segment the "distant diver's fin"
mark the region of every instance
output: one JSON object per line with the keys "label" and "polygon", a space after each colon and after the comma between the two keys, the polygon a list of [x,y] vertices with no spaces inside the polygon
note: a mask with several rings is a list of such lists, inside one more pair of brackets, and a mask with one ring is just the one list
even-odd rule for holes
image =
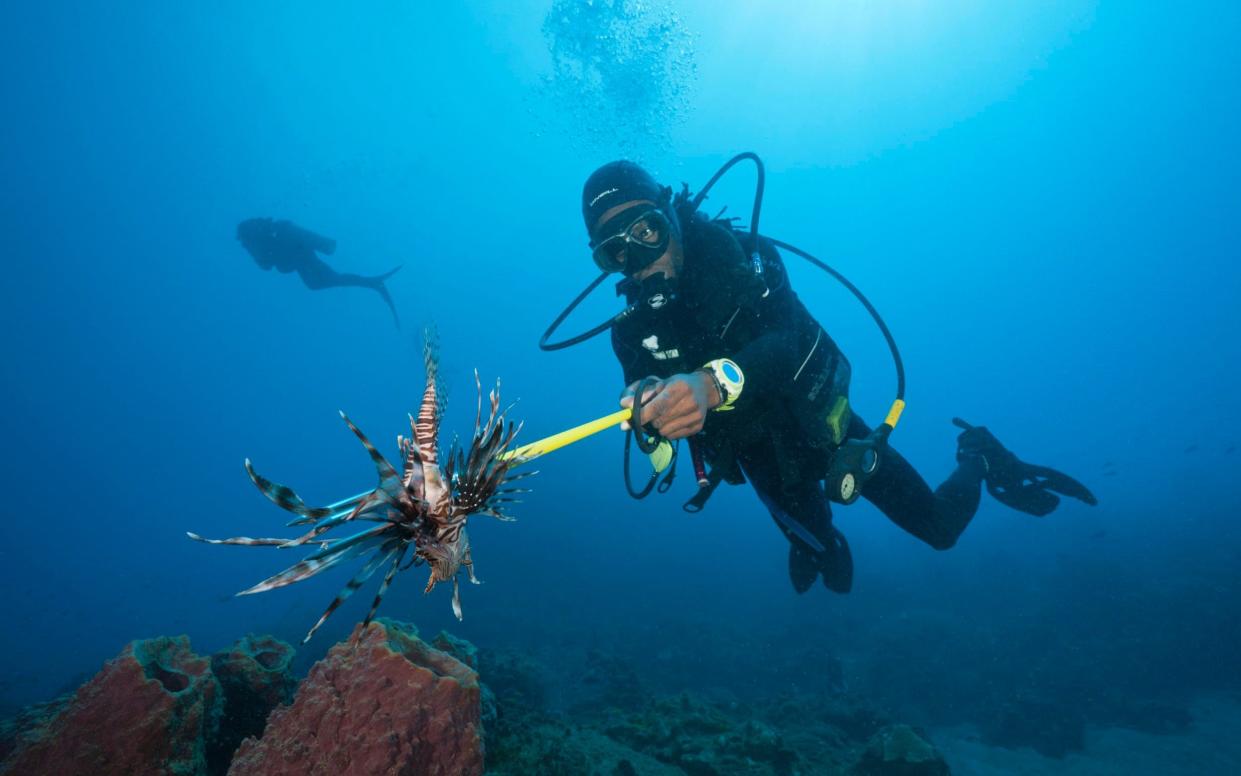
{"label": "distant diver's fin", "polygon": [[372,288],[378,292],[387,304],[392,314],[397,328],[401,329],[401,322],[392,298],[383,282],[404,267],[400,265],[395,268],[378,276],[368,278]]}
{"label": "distant diver's fin", "polygon": [[1008,450],[984,427],[971,425],[959,418],[953,418],[953,423],[963,430],[958,439],[957,458],[980,457],[986,464],[985,480],[988,492],[997,500],[1013,509],[1040,517],[1048,514],[1058,507],[1060,500],[1056,493],[1078,499],[1092,506],[1098,503],[1092,492],[1076,479],[1048,467],[1024,463]]}

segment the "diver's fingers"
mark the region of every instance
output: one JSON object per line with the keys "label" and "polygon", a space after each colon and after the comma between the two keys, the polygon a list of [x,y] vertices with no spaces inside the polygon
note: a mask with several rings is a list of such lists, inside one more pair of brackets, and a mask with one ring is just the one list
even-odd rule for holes
{"label": "diver's fingers", "polygon": [[703,420],[699,415],[682,417],[673,422],[665,424],[660,430],[661,435],[670,440],[675,440],[692,436],[702,430],[703,426]]}
{"label": "diver's fingers", "polygon": [[690,436],[701,431],[705,422],[706,412],[693,391],[687,388],[672,406],[666,412],[659,428],[662,435],[670,439],[677,439]]}
{"label": "diver's fingers", "polygon": [[675,402],[676,398],[672,388],[668,388],[661,391],[652,398],[644,401],[640,414],[643,425],[652,425],[658,430],[666,420],[666,416],[670,408]]}
{"label": "diver's fingers", "polygon": [[627,408],[632,407],[633,402],[633,398],[636,393],[638,385],[644,381],[650,381],[644,393],[644,403],[661,390],[664,384],[663,380],[653,375],[647,377],[632,383],[622,391],[619,401],[620,405]]}
{"label": "diver's fingers", "polygon": [[[652,417],[649,407],[651,402],[664,388],[664,380],[652,375],[628,385],[622,393],[619,403],[621,407],[632,409],[637,388],[642,382],[647,381],[647,385],[643,392],[643,405],[641,413],[645,422],[649,422]],[[620,424],[621,431],[630,431],[631,425],[627,419]]]}
{"label": "diver's fingers", "polygon": [[[650,423],[666,437],[671,433],[681,433],[696,425],[701,426],[704,416],[693,392],[685,380],[670,381],[670,384],[650,404]],[[648,414],[645,406],[642,415],[645,423]]]}
{"label": "diver's fingers", "polygon": [[[644,419],[652,417],[650,413],[650,408],[658,403],[660,398],[665,393],[665,388],[662,382],[656,384],[648,385],[643,392],[641,414]],[[632,409],[634,402],[634,397],[630,395],[621,400],[621,406]]]}

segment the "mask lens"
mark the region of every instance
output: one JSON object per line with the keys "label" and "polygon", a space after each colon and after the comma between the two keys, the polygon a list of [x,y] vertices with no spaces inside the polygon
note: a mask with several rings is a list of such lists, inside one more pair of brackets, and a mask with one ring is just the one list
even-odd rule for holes
{"label": "mask lens", "polygon": [[660,244],[665,230],[663,227],[667,222],[657,210],[638,218],[628,229],[627,233],[629,240],[648,246],[656,246]]}
{"label": "mask lens", "polygon": [[[642,212],[632,219],[626,219],[624,212],[600,230],[604,234],[612,233],[593,245],[592,256],[597,266],[604,272],[618,272],[627,271],[631,249],[642,268],[657,260],[667,247],[670,234],[670,224],[666,216],[656,208]],[[623,227],[616,230],[616,221],[620,221]]]}
{"label": "mask lens", "polygon": [[626,249],[626,242],[623,235],[615,235],[606,239],[594,248],[592,254],[595,263],[602,271],[611,273],[623,271],[625,265]]}

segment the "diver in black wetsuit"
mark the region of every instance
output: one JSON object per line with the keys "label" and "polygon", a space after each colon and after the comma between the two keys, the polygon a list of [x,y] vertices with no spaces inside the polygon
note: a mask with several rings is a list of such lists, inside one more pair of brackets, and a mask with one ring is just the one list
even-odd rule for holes
{"label": "diver in black wetsuit", "polygon": [[287,220],[274,220],[270,218],[252,218],[238,223],[237,238],[263,270],[275,269],[282,273],[297,272],[307,287],[313,290],[335,287],[360,287],[372,289],[378,292],[390,309],[399,329],[400,323],[393,301],[384,283],[386,279],[399,270],[399,266],[379,276],[364,276],[348,273],[337,273],[316,254],[333,255],[337,241],[316,234]]}
{"label": "diver in black wetsuit", "polygon": [[[613,162],[592,173],[583,190],[583,214],[596,264],[606,272],[622,272],[627,277],[617,286],[635,311],[612,324],[612,342],[627,384],[620,403],[629,408],[643,378],[658,378],[643,391],[642,424],[670,440],[685,438],[698,445],[716,477],[738,485],[748,479],[790,543],[789,572],[794,589],[805,593],[820,575],[828,589],[843,593],[852,589],[853,563],[846,540],[834,526],[823,482],[834,454],[846,440],[866,438],[871,429],[848,408],[849,362],[792,290],[779,254],[765,238],[760,239],[761,275],[752,270],[750,234],[735,231],[727,221],[711,221],[632,162]],[[878,466],[861,493],[897,525],[938,550],[952,547],[977,511],[983,482],[995,497],[1011,507],[1036,515],[1048,514],[1060,503],[1054,491],[1096,504],[1087,488],[1057,471],[1022,463],[985,429],[959,421],[958,467],[934,492],[899,452],[885,445]]]}

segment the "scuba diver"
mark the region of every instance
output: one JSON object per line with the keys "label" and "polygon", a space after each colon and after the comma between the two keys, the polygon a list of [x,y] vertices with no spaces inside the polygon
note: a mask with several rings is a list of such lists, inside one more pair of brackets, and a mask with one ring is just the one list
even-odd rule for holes
{"label": "scuba diver", "polygon": [[251,218],[238,223],[237,238],[263,270],[275,269],[282,273],[297,272],[306,286],[313,291],[333,287],[360,287],[372,289],[381,296],[391,311],[396,325],[400,329],[400,322],[395,306],[384,281],[399,270],[399,266],[379,276],[364,276],[348,273],[338,273],[325,263],[317,254],[333,255],[336,247],[336,240],[318,235],[287,220],[274,220],[270,218]]}
{"label": "scuba diver", "polygon": [[[581,208],[594,261],[602,273],[552,325],[539,345],[547,351],[569,346],[610,328],[613,349],[624,373],[621,406],[633,408],[631,432],[659,470],[653,440],[688,440],[701,490],[685,509],[697,512],[721,480],[736,485],[748,480],[790,544],[787,569],[795,591],[805,593],[820,577],[828,589],[844,594],[852,588],[853,564],[847,540],[833,525],[829,500],[847,504],[862,495],[901,528],[940,551],[952,547],[978,510],[983,482],[996,499],[1014,509],[1041,517],[1057,508],[1058,493],[1096,504],[1090,490],[1061,472],[1022,462],[985,428],[958,420],[957,469],[933,491],[909,462],[886,442],[903,406],[904,372],[892,337],[868,300],[837,272],[791,245],[759,235],[757,228],[763,181],[762,161],[748,152],[731,160],[692,201],[687,186],[676,197],[636,163],[621,160],[601,166],[585,181]],[[850,362],[793,292],[777,246],[801,255],[837,277],[867,306],[887,338],[898,368],[898,398],[884,423],[872,430],[849,406]],[[759,184],[749,231],[734,227],[735,219],[710,219],[697,209],[707,191],[731,165],[746,157],[758,164]],[[616,289],[629,303],[625,311],[583,335],[552,345],[546,341],[578,303],[613,272],[624,275]]]}

